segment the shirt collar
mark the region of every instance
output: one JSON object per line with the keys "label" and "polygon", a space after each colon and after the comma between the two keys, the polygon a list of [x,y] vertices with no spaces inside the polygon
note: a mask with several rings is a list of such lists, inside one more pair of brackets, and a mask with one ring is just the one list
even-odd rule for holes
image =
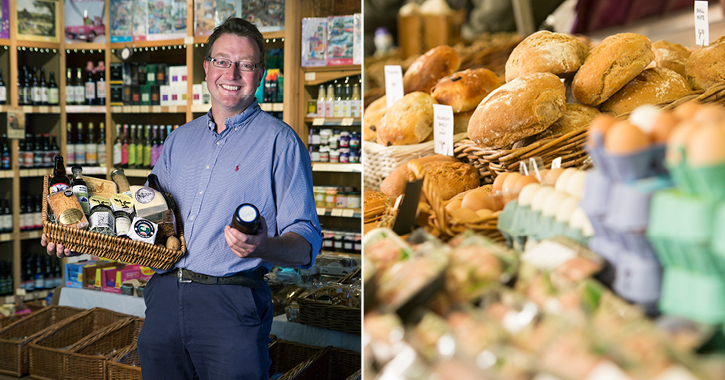
{"label": "shirt collar", "polygon": [[[229,119],[230,123],[227,127],[241,124],[246,121],[251,120],[251,117],[257,114],[261,109],[257,101],[256,100],[251,104],[240,114],[236,115]],[[210,108],[207,114],[208,118],[208,122],[207,127],[212,131],[216,131],[216,125],[212,115],[212,108]]]}

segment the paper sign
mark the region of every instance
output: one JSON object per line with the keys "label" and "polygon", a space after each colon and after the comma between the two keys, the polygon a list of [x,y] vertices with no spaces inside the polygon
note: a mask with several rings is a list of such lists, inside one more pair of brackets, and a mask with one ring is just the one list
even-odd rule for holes
{"label": "paper sign", "polygon": [[386,65],[384,69],[385,75],[385,80],[386,98],[387,108],[389,108],[398,100],[404,96],[404,90],[402,76],[402,68],[398,65]]}
{"label": "paper sign", "polygon": [[307,72],[309,73],[305,73],[305,81],[312,81],[316,80],[316,73],[314,72]]}
{"label": "paper sign", "polygon": [[324,125],[325,121],[325,118],[314,118],[313,121],[313,126],[320,126]]}
{"label": "paper sign", "polygon": [[351,209],[345,209],[344,211],[343,209],[342,216],[345,217],[354,217],[354,214],[355,210]]}
{"label": "paper sign", "polygon": [[7,110],[7,128],[8,132],[7,134],[9,139],[21,139],[25,138],[25,113],[21,111],[13,110]]}
{"label": "paper sign", "polygon": [[332,209],[331,216],[339,217],[342,216],[343,212],[343,209],[342,209],[334,208],[336,209]]}
{"label": "paper sign", "polygon": [[324,208],[316,208],[317,214],[320,215],[324,215],[326,211],[326,209]]}
{"label": "paper sign", "polygon": [[694,7],[695,11],[696,44],[700,46],[709,46],[709,34],[708,11],[708,1],[695,1]]}
{"label": "paper sign", "polygon": [[435,104],[433,105],[434,117],[434,153],[453,156],[453,144],[454,124],[452,107],[447,105]]}
{"label": "paper sign", "polygon": [[406,184],[402,202],[398,209],[398,215],[395,220],[392,230],[399,235],[404,235],[410,233],[413,229],[415,225],[417,214],[417,210],[424,180],[420,179]]}

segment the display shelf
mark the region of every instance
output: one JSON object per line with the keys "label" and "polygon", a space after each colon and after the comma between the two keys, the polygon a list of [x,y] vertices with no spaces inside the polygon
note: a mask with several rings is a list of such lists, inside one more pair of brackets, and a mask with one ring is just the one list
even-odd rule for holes
{"label": "display shelf", "polygon": [[124,172],[127,177],[148,177],[149,174],[151,174],[151,169],[124,169]]}
{"label": "display shelf", "polygon": [[[268,40],[275,39],[281,39],[285,38],[285,32],[283,29],[282,31],[262,32],[263,38],[264,38]],[[206,44],[208,39],[208,36],[196,36],[194,37],[193,38],[193,43],[196,44]]]}
{"label": "display shelf", "polygon": [[101,51],[107,48],[106,43],[96,43],[80,42],[75,43],[69,43],[65,44],[66,51],[71,50],[77,51],[90,50],[99,50]]}
{"label": "display shelf", "polygon": [[106,106],[101,106],[79,105],[67,105],[65,108],[65,112],[69,114],[75,114],[84,113],[82,114],[90,113],[94,113],[105,114],[108,109]]}
{"label": "display shelf", "polygon": [[11,45],[11,41],[12,40],[3,38],[1,39],[0,40],[0,46],[9,46]]}
{"label": "display shelf", "polygon": [[344,208],[319,208],[318,206],[317,210],[318,216],[346,217],[349,218],[360,218],[362,213],[362,209]]}
{"label": "display shelf", "polygon": [[317,162],[313,162],[313,171],[318,172],[336,172],[341,173],[352,172],[361,173],[363,169],[362,164],[358,163],[352,163],[354,164],[346,163],[331,163]]}
{"label": "display shelf", "polygon": [[60,43],[54,42],[32,41],[17,39],[17,46],[20,48],[32,48],[53,49],[60,50]]}
{"label": "display shelf", "polygon": [[43,176],[52,174],[52,168],[36,168],[34,169],[21,169],[19,174],[21,178],[26,177],[41,177]]}
{"label": "display shelf", "polygon": [[[82,174],[85,175],[104,175],[108,173],[108,169],[107,167],[95,166],[88,166],[82,165]],[[70,166],[66,166],[66,172],[68,175],[72,175],[72,171]]]}
{"label": "display shelf", "polygon": [[23,240],[35,239],[40,238],[43,232],[41,228],[40,230],[37,230],[20,232],[20,239]]}
{"label": "display shelf", "polygon": [[[33,301],[42,299],[46,298],[48,294],[52,290],[37,290],[39,291],[34,291],[27,293],[23,296],[23,301]],[[15,302],[15,295],[7,295],[2,297],[3,303],[8,304]]]}
{"label": "display shelf", "polygon": [[186,113],[187,109],[187,106],[161,106],[157,105],[151,106],[143,105],[133,105],[129,106],[110,106],[110,112],[119,114],[126,113],[131,113],[135,114],[142,113]]}
{"label": "display shelf", "polygon": [[[4,105],[0,105],[0,113],[5,113],[9,110],[13,109],[12,106]],[[8,90],[9,92],[9,89]]]}
{"label": "display shelf", "polygon": [[304,119],[304,121],[310,123],[314,126],[348,126],[361,127],[361,118],[332,118],[316,117],[312,118],[308,117]]}
{"label": "display shelf", "polygon": [[13,237],[11,233],[4,233],[0,234],[0,242],[5,242],[14,240],[13,239]]}
{"label": "display shelf", "polygon": [[61,106],[31,106],[25,105],[23,106],[19,106],[19,108],[22,112],[27,113],[50,114],[61,114]]}
{"label": "display shelf", "polygon": [[194,113],[207,113],[211,107],[211,104],[195,104],[191,106],[191,111]]}
{"label": "display shelf", "polygon": [[186,38],[176,39],[163,40],[149,41],[138,41],[128,42],[110,43],[110,47],[113,49],[121,49],[127,46],[131,48],[161,47],[172,46],[184,45],[185,49],[187,43],[193,43],[194,41],[192,36],[190,40],[187,36]]}
{"label": "display shelf", "polygon": [[282,103],[261,103],[260,106],[261,109],[266,112],[283,112],[283,108],[284,104]]}
{"label": "display shelf", "polygon": [[302,70],[304,74],[304,85],[306,86],[317,85],[328,82],[332,80],[347,76],[359,75],[361,71],[361,65],[345,65],[343,66],[332,66],[310,67],[303,67]]}
{"label": "display shelf", "polygon": [[0,178],[12,178],[14,177],[14,173],[13,170],[3,170],[1,171],[0,172]]}

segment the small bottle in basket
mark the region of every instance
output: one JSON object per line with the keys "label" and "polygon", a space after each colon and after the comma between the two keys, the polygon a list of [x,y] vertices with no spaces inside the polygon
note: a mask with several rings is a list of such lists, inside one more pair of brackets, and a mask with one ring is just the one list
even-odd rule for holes
{"label": "small bottle in basket", "polygon": [[253,204],[243,203],[236,209],[231,223],[231,227],[236,229],[241,232],[248,235],[255,235],[259,229],[261,224],[261,217],[259,211]]}
{"label": "small bottle in basket", "polygon": [[63,191],[70,188],[70,182],[68,176],[66,175],[66,171],[63,158],[61,155],[56,155],[54,159],[55,161],[54,165],[53,176],[50,180],[49,185],[49,193],[52,194]]}
{"label": "small bottle in basket", "polygon": [[78,200],[82,208],[85,215],[88,216],[90,213],[90,209],[88,199],[89,196],[86,184],[82,176],[82,167],[79,165],[73,165],[71,169],[72,171],[73,179],[71,184],[72,188],[74,194]]}

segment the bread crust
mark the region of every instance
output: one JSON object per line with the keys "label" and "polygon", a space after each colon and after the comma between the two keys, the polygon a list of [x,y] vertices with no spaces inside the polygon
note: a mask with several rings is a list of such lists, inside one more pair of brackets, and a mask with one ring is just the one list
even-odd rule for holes
{"label": "bread crust", "polygon": [[385,113],[377,128],[377,142],[386,146],[416,144],[422,142],[430,135],[433,130],[433,104],[438,103],[435,99],[427,93],[419,92],[413,92],[396,101]]}
{"label": "bread crust", "polygon": [[431,89],[431,95],[441,104],[450,105],[455,113],[467,112],[473,109],[491,92],[502,85],[500,79],[490,70],[483,68],[460,71],[440,79]]}
{"label": "bread crust", "polygon": [[572,35],[547,31],[539,31],[528,36],[514,48],[505,65],[505,74],[507,83],[522,75],[535,72],[549,72],[562,77],[574,75],[584,62],[589,52],[589,47]]}
{"label": "bread crust", "polygon": [[500,148],[511,144],[524,138],[538,133],[546,129],[563,115],[566,108],[565,103],[565,88],[559,77],[550,73],[532,73],[520,77],[498,88],[482,101],[476,109],[469,122],[468,131],[469,138],[482,147],[491,148]]}
{"label": "bread crust", "polygon": [[657,67],[663,67],[674,71],[681,75],[683,78],[687,76],[685,70],[687,61],[691,53],[686,47],[676,43],[671,43],[664,40],[653,42],[652,47],[655,57],[655,62]]}
{"label": "bread crust", "polygon": [[377,129],[387,109],[386,97],[385,95],[369,104],[369,106],[363,111],[363,140],[368,141],[375,142],[377,137]]}
{"label": "bread crust", "polygon": [[632,33],[620,33],[606,38],[597,46],[591,50],[584,63],[576,74],[572,84],[572,91],[577,100],[586,105],[596,106],[601,104],[618,91],[644,70],[654,59],[654,53],[649,39],[643,35]]}
{"label": "bread crust", "polygon": [[429,50],[413,62],[406,71],[403,76],[404,93],[409,93],[418,91],[428,93],[440,78],[447,76],[455,72],[459,69],[461,62],[461,58],[458,52],[450,46],[442,45]]}
{"label": "bread crust", "polygon": [[686,79],[690,86],[695,90],[705,90],[711,86],[725,80],[725,43],[718,43],[697,50],[692,53],[688,59],[686,65]]}
{"label": "bread crust", "polygon": [[383,193],[391,197],[397,197],[402,194],[409,179],[410,173],[408,169],[408,162],[417,161],[423,165],[432,162],[440,161],[441,162],[459,162],[454,158],[449,156],[437,154],[438,155],[428,156],[422,158],[409,161],[400,165],[389,175],[382,181],[380,188]]}
{"label": "bread crust", "polygon": [[555,122],[548,128],[542,132],[534,136],[533,135],[535,141],[552,136],[560,135],[586,128],[596,116],[600,114],[599,110],[597,108],[581,104],[571,103],[566,103],[566,109],[562,117]]}
{"label": "bread crust", "polygon": [[445,201],[462,192],[480,187],[480,176],[478,170],[471,165],[460,162],[438,162],[430,162],[424,165],[428,179],[437,191],[439,196]]}
{"label": "bread crust", "polygon": [[653,67],[645,70],[636,77],[601,105],[600,110],[604,112],[609,112],[619,115],[631,112],[637,107],[644,104],[659,104],[672,102],[690,93],[691,90],[686,80],[681,76],[672,70],[661,67]]}

